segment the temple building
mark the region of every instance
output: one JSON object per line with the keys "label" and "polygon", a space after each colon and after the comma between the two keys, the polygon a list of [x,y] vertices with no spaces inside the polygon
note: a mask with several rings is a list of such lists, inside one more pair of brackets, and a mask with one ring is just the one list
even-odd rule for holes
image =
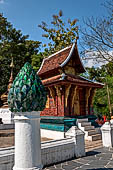
{"label": "temple building", "polygon": [[[40,68],[37,74],[41,78],[42,82],[46,89],[47,93],[47,101],[45,109],[41,113],[41,121],[40,125],[41,129],[41,136],[46,137],[52,139],[59,139],[64,138],[67,131],[73,126],[78,126],[78,120],[83,121],[87,119],[87,122],[84,124],[87,125],[88,132],[89,134],[89,130],[94,130],[95,122],[96,117],[93,113],[93,99],[95,92],[97,88],[102,88],[103,84],[91,81],[81,76],[85,71],[85,69],[79,55],[77,47],[77,41],[74,44],[59,51],[44,59]],[[4,123],[13,123],[12,121],[13,113],[10,112],[7,103],[7,98],[8,92],[12,84],[13,80],[13,68],[14,66],[12,57],[12,62],[10,66],[11,68],[11,74],[8,87],[7,92],[1,96],[2,106],[0,109],[0,116]],[[98,133],[98,140],[101,136]],[[93,131],[93,134],[98,132]],[[89,135],[88,141],[91,138]],[[95,136],[91,137],[95,138]]]}
{"label": "temple building", "polygon": [[92,115],[93,114],[92,110],[93,106],[93,99],[95,92],[97,88],[101,88],[104,86],[100,83],[94,82],[85,78],[80,75],[85,72],[85,69],[79,55],[76,42],[74,44],[59,51],[52,55],[47,58],[44,59],[40,68],[38,72],[38,75],[41,79],[44,86],[46,87],[48,95],[48,99],[46,104],[46,108],[41,112],[41,116],[56,117],[71,117]]}

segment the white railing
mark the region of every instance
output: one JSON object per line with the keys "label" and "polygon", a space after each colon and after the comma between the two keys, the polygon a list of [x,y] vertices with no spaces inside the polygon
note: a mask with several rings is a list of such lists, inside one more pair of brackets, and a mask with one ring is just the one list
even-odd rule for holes
{"label": "white railing", "polygon": [[[77,138],[71,137],[66,138],[57,140],[53,140],[41,143],[41,151],[42,165],[45,166],[53,164],[64,161],[74,158],[85,156],[85,150],[82,152],[80,152],[81,148],[85,146],[82,145],[82,142],[80,146],[80,142],[77,142]],[[11,147],[7,148],[1,148],[0,151],[0,170],[12,170],[12,168],[14,164],[14,147]]]}

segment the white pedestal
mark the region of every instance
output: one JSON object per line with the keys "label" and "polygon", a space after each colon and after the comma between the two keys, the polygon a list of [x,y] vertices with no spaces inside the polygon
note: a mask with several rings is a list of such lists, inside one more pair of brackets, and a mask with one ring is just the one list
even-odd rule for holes
{"label": "white pedestal", "polygon": [[102,138],[103,146],[106,147],[113,147],[113,124],[109,123],[110,122],[105,122],[105,123],[101,128],[102,134]]}
{"label": "white pedestal", "polygon": [[18,115],[15,115],[14,119],[15,123],[15,163],[13,169],[14,170],[37,170],[42,169],[41,158],[41,150],[40,133],[40,112],[26,112],[24,113],[18,113]]}
{"label": "white pedestal", "polygon": [[85,150],[85,142],[84,138],[85,134],[82,130],[75,126],[73,126],[66,132],[65,136],[66,134],[66,137],[72,137],[74,139],[75,145],[75,149],[76,157],[81,157],[86,155]]}

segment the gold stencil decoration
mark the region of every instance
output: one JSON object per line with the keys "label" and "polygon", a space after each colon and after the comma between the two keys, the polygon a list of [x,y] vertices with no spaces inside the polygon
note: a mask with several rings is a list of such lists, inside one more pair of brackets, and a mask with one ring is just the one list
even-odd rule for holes
{"label": "gold stencil decoration", "polygon": [[49,108],[49,96],[47,96],[46,108]]}
{"label": "gold stencil decoration", "polygon": [[48,87],[48,88],[50,92],[51,97],[53,98],[54,104],[55,106],[55,101],[56,97],[54,88],[52,87]]}
{"label": "gold stencil decoration", "polygon": [[67,108],[67,103],[70,90],[71,86],[72,85],[66,85],[65,88],[65,105]]}
{"label": "gold stencil decoration", "polygon": [[88,107],[88,100],[90,96],[90,93],[92,88],[86,88],[86,96],[85,94],[86,102],[86,107]]}
{"label": "gold stencil decoration", "polygon": [[61,90],[61,86],[55,86],[57,95],[58,96],[60,100],[60,105],[62,102],[62,96],[60,88]]}
{"label": "gold stencil decoration", "polygon": [[74,99],[74,113],[75,115],[79,115],[80,114],[80,110],[79,97],[79,89],[77,87],[76,91],[76,95]]}
{"label": "gold stencil decoration", "polygon": [[74,90],[72,92],[72,98],[71,96],[72,100],[72,107],[73,109],[75,97],[77,92],[77,88],[79,87],[75,86]]}

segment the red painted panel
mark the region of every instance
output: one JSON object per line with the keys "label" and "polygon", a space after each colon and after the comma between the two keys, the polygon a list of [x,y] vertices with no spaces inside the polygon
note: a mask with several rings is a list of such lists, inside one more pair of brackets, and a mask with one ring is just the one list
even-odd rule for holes
{"label": "red painted panel", "polygon": [[79,91],[79,95],[80,109],[80,115],[86,115],[86,108],[85,95],[85,89],[80,89]]}
{"label": "red painted panel", "polygon": [[64,97],[62,94],[62,100],[60,100],[60,98],[56,96],[56,99],[55,104],[54,106],[54,102],[53,98],[49,98],[49,108],[45,108],[41,113],[41,116],[64,116]]}

